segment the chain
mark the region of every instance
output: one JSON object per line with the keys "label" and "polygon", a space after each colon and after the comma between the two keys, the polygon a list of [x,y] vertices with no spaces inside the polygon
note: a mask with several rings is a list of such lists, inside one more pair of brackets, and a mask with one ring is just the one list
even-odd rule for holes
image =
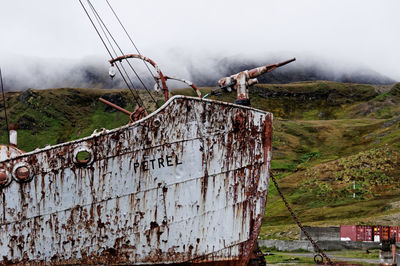
{"label": "chain", "polygon": [[296,215],[290,206],[280,189],[271,171],[270,174],[271,178],[274,183],[277,190],[280,196],[284,202],[287,208],[291,214],[293,218],[296,222],[300,229],[301,229],[308,239],[312,244],[317,251],[319,253],[324,257],[329,265],[333,265],[333,263],[330,259],[317,244],[312,238],[310,234],[309,234],[301,223]]}

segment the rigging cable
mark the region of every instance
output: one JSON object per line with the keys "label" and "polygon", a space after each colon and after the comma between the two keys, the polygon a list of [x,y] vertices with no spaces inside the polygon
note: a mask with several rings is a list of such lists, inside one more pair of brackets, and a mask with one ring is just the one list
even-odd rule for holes
{"label": "rigging cable", "polygon": [[[92,11],[96,18],[102,30],[114,52],[117,57],[117,53],[114,48],[105,31],[106,30],[112,39],[115,44],[119,49],[122,54],[123,54],[122,50],[121,49],[116,41],[99,15],[94,7],[91,3],[90,0],[87,0],[92,10]],[[120,62],[121,66],[130,82],[133,89],[135,87],[131,79],[130,79],[129,75],[124,66],[122,62]],[[140,78],[128,60],[127,61],[127,62],[130,67],[136,75],[141,82],[144,87],[145,87],[144,83],[140,80]],[[141,100],[142,104],[144,108],[144,104],[143,101],[139,95],[137,91],[137,97]],[[158,104],[155,101],[156,105]],[[117,65],[117,64],[118,63],[114,64]]]}
{"label": "rigging cable", "polygon": [[7,127],[8,137],[10,133],[9,130],[9,126],[8,122],[7,113],[6,102],[5,97],[3,83],[3,81],[1,69],[0,67],[0,77],[1,85],[3,100],[4,107],[5,119]]}
{"label": "rigging cable", "polygon": [[[83,4],[81,0],[79,0],[81,5],[90,21],[92,25],[96,31],[104,46],[112,59],[113,59],[112,53],[111,52],[105,42],[103,38],[97,28],[95,24],[89,14],[87,10]],[[122,72],[117,64],[116,65],[117,70],[118,70],[131,93],[134,98],[134,99],[138,104],[138,105],[142,106],[133,92],[128,83]],[[139,98],[140,100],[140,97]]]}
{"label": "rigging cable", "polygon": [[[117,53],[114,48],[103,27],[103,25],[105,27],[104,22],[102,27],[102,25],[100,21],[101,19],[91,3],[89,3],[93,13],[103,33],[111,48],[116,56],[118,56]],[[130,87],[127,83],[127,85],[135,99],[135,101],[147,111],[144,106],[144,103],[140,96],[138,92],[135,93],[137,94],[136,96],[133,94],[133,90],[132,91]],[[132,87],[133,88],[134,88],[134,85],[132,81],[129,76],[129,75],[124,66],[122,62],[120,62],[122,70],[123,70]],[[141,104],[137,101],[136,97],[140,100]],[[120,71],[122,77],[125,79],[125,78]],[[115,64],[117,68],[118,68],[118,64]]]}
{"label": "rigging cable", "polygon": [[[80,3],[90,21],[96,32],[110,56],[112,60],[113,58],[112,54],[105,42],[103,38],[97,28],[91,17],[88,12],[85,6],[83,5],[82,0],[79,0]],[[147,111],[144,106],[141,106],[140,102],[137,99],[129,85],[126,79],[122,73],[122,72],[117,64],[116,63],[116,67],[119,72],[121,75],[128,88],[132,94],[136,102],[142,107]]]}
{"label": "rigging cable", "polygon": [[92,25],[96,31],[104,46],[112,59],[113,59],[113,57],[103,38],[97,28],[93,21],[84,5],[83,6],[82,0],[79,0],[80,3],[86,14],[90,21]]}
{"label": "rigging cable", "polygon": [[[119,18],[118,16],[111,5],[108,0],[106,0],[107,3],[111,10],[121,26],[132,44],[139,55],[142,55],[140,51],[138,49],[133,40],[127,31],[122,22]],[[151,70],[146,62],[147,61],[142,60],[148,70],[156,82],[158,82],[157,79]]]}
{"label": "rigging cable", "polygon": [[[87,1],[91,7],[95,16],[97,16],[103,26],[106,30],[110,36],[121,53],[124,55],[124,53],[111,33],[108,29],[108,28],[103,21],[92,4],[90,0],[87,0]],[[142,80],[139,75],[128,60],[126,61],[136,76],[147,92],[156,105],[157,108],[159,108],[159,106],[157,102],[152,95],[147,87]],[[155,78],[151,72],[152,77],[155,79]]]}

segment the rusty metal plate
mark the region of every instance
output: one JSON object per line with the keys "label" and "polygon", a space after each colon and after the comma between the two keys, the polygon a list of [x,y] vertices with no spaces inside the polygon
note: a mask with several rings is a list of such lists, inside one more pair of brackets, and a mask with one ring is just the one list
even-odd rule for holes
{"label": "rusty metal plate", "polygon": [[271,152],[272,114],[253,109],[215,101],[177,96],[171,99],[157,111],[138,122],[109,131],[100,132],[86,138],[34,151],[0,162],[0,170],[12,180],[0,189],[0,259],[2,263],[36,263],[67,264],[71,263],[138,264],[232,262],[237,265],[245,265],[249,259],[259,232],[267,198]]}

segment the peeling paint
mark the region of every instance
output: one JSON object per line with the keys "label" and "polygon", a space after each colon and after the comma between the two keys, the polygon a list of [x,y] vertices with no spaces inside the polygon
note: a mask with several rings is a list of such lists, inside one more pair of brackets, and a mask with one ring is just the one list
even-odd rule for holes
{"label": "peeling paint", "polygon": [[[294,58],[283,62],[270,65],[267,65],[251,69],[252,70],[246,70],[230,76],[228,77],[221,78],[218,82],[220,88],[226,88],[229,92],[233,89],[237,91],[237,101],[241,101],[244,102],[249,101],[248,87],[258,83],[257,77],[268,72],[272,71],[277,68],[283,66],[297,60]],[[250,104],[245,104],[248,105]]]}
{"label": "peeling paint", "polygon": [[[246,107],[208,100],[179,96],[175,96],[154,113],[132,124],[108,131],[103,131],[86,138],[45,148],[0,161],[0,259],[1,263],[40,264],[135,264],[210,263],[221,265],[246,265],[254,248],[259,232],[267,198],[271,154],[272,114]],[[29,170],[29,177],[21,181],[16,174],[22,165]],[[75,157],[81,150],[90,154],[89,160],[80,160]],[[3,182],[4,178],[11,181]]]}

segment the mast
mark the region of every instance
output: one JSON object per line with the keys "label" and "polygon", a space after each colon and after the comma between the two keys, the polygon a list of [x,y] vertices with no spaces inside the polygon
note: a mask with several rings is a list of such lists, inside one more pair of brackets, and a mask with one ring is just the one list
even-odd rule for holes
{"label": "mast", "polygon": [[10,141],[10,133],[8,121],[7,112],[5,96],[3,82],[1,67],[0,68],[0,78],[2,93],[3,99],[4,111],[6,124],[7,126],[8,138]]}

